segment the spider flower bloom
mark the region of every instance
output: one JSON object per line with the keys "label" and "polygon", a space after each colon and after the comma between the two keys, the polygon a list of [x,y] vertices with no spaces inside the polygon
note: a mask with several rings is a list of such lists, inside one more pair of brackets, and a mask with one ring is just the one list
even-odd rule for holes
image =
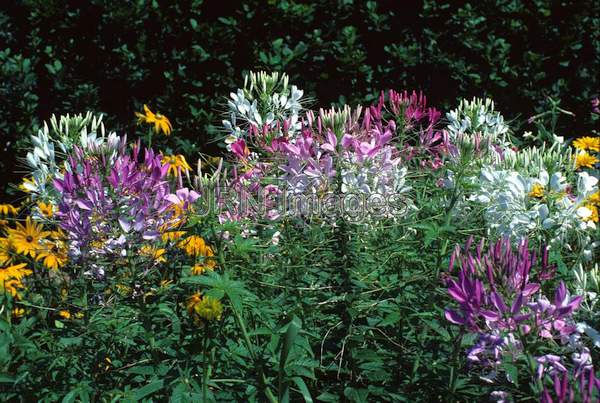
{"label": "spider flower bloom", "polygon": [[[107,158],[100,149],[96,157],[90,158],[77,150],[68,159],[64,178],[55,180],[54,185],[62,196],[56,216],[62,229],[67,233],[69,240],[70,254],[75,257],[94,260],[100,257],[145,256],[138,251],[141,246],[159,239],[162,228],[171,228],[174,222],[181,222],[181,214],[176,212],[171,201],[171,186],[166,178],[169,165],[162,163],[161,158],[149,149],[145,150],[143,158],[139,156],[139,146],[135,146],[131,154],[125,151],[124,145],[118,149],[115,159]],[[150,261],[153,256],[146,256]]]}
{"label": "spider flower bloom", "polygon": [[593,366],[572,376],[566,371],[554,371],[551,378],[552,382],[550,389],[545,385],[540,399],[540,403],[569,402],[579,401],[585,403],[597,402],[600,398],[600,380],[596,377]]}
{"label": "spider flower bloom", "polygon": [[[525,333],[534,332],[540,337],[547,338],[559,337],[563,339],[574,332],[572,313],[579,308],[581,297],[570,297],[563,282],[556,288],[553,305],[541,294],[534,302],[532,298],[541,288],[540,283],[553,277],[554,267],[548,265],[547,248],[543,248],[541,264],[537,270],[533,271],[537,261],[535,252],[529,250],[527,241],[521,242],[515,253],[508,239],[502,239],[491,245],[487,253],[483,253],[483,244],[479,243],[476,254],[471,253],[466,247],[464,253],[457,249],[453,255],[453,264],[459,264],[458,278],[448,280],[448,293],[459,305],[459,310],[446,310],[445,317],[451,322],[465,327],[471,331],[483,333],[492,331],[515,332],[519,330]],[[532,281],[535,276],[538,282]]]}
{"label": "spider flower bloom", "polygon": [[154,131],[157,133],[161,132],[168,136],[172,131],[172,127],[171,123],[167,117],[157,112],[156,114],[149,109],[147,105],[144,105],[144,113],[137,112],[135,113],[138,118],[138,123],[144,123],[154,125]]}

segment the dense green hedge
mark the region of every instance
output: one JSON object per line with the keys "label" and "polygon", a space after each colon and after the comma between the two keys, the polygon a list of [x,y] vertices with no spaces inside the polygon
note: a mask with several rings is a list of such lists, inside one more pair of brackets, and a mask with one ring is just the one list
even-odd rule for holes
{"label": "dense green hedge", "polygon": [[324,107],[335,102],[365,103],[383,88],[423,88],[433,102],[442,107],[455,103],[457,98],[490,94],[511,118],[526,117],[546,107],[547,95],[562,99],[562,106],[576,113],[576,118],[564,122],[565,135],[583,134],[591,128],[589,100],[599,92],[600,42],[600,3],[594,0],[533,1],[517,0],[432,1],[274,0],[215,1],[189,0],[174,2],[154,0],[121,1],[3,0],[0,12],[0,129],[3,145],[1,169],[14,169],[14,144],[52,114],[93,110],[109,113],[112,127],[131,128],[135,123],[133,112],[147,102],[169,116],[175,125],[180,148],[192,155],[194,148],[184,140],[194,141],[198,150],[215,152],[214,138],[225,95],[239,82],[243,72],[251,69],[284,70]]}

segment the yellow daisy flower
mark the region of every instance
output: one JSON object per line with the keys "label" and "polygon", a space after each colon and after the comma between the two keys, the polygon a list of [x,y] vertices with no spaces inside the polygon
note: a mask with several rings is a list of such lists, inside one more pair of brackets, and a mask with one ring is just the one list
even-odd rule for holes
{"label": "yellow daisy flower", "polygon": [[53,217],[54,213],[54,206],[50,203],[38,202],[37,206],[40,213],[42,215],[46,218],[50,219]]}
{"label": "yellow daisy flower", "polygon": [[27,217],[25,225],[17,222],[16,224],[16,228],[12,229],[8,229],[9,235],[11,238],[16,252],[28,256],[35,257],[41,246],[40,241],[46,237],[49,233],[43,230],[43,225],[33,222],[30,217]]}
{"label": "yellow daisy flower", "polygon": [[72,318],[72,317],[71,313],[67,310],[60,310],[58,313],[59,316],[64,319],[68,320]]}
{"label": "yellow daisy flower", "polygon": [[2,237],[0,240],[0,265],[3,265],[11,263],[14,255],[16,252],[12,243],[10,237]]}
{"label": "yellow daisy flower", "polygon": [[205,240],[201,237],[196,235],[192,235],[178,242],[177,246],[181,249],[185,251],[187,255],[192,257],[203,256],[205,255],[206,245]]}
{"label": "yellow daisy flower", "polygon": [[36,261],[42,260],[44,265],[49,269],[56,270],[59,268],[64,266],[68,260],[67,249],[63,242],[59,241],[46,241],[38,253],[36,257]]}
{"label": "yellow daisy flower", "polygon": [[166,249],[148,245],[145,245],[140,248],[140,253],[144,256],[152,259],[156,263],[166,263]]}
{"label": "yellow daisy flower", "polygon": [[14,299],[14,297],[18,297],[18,294],[19,290],[23,289],[24,287],[21,281],[13,278],[0,282],[0,293],[5,293],[10,294]]}
{"label": "yellow daisy flower", "polygon": [[186,304],[186,308],[189,314],[193,314],[191,313],[193,312],[195,307],[202,299],[201,295],[199,293],[195,293],[187,299]]}
{"label": "yellow daisy flower", "polygon": [[591,155],[584,151],[576,155],[576,161],[575,159],[576,169],[580,169],[584,167],[591,168],[593,168],[595,164],[599,162],[599,161],[595,156]]}
{"label": "yellow daisy flower", "polygon": [[19,318],[25,315],[25,309],[20,307],[15,307],[17,308],[13,308],[12,313],[13,318]]}
{"label": "yellow daisy flower", "polygon": [[581,137],[573,141],[572,145],[577,149],[582,150],[590,150],[600,152],[600,137],[591,137],[585,136],[587,137]]}
{"label": "yellow daisy flower", "polygon": [[155,114],[149,109],[147,105],[144,105],[144,113],[137,112],[135,113],[138,118],[138,123],[145,123],[154,125],[154,131],[157,133],[161,132],[168,136],[170,135],[172,130],[172,126],[169,120],[166,116],[162,115],[158,112]]}
{"label": "yellow daisy flower", "polygon": [[163,233],[162,232],[161,238],[163,242],[174,241],[178,240],[179,239],[185,235],[186,231],[168,231]]}
{"label": "yellow daisy flower", "polygon": [[12,206],[14,205],[8,204],[0,204],[0,215],[2,215],[6,216],[11,215],[16,216],[18,213],[19,208]]}
{"label": "yellow daisy flower", "polygon": [[592,204],[597,205],[595,206],[600,206],[600,191],[594,193],[588,197],[588,201]]}
{"label": "yellow daisy flower", "polygon": [[168,174],[176,177],[182,173],[188,173],[191,169],[184,156],[180,154],[176,155],[163,156],[162,161],[163,165],[169,163]]}
{"label": "yellow daisy flower", "polygon": [[542,198],[544,195],[544,186],[538,183],[534,183],[531,190],[528,195],[533,198]]}
{"label": "yellow daisy flower", "polygon": [[196,265],[192,266],[191,271],[192,275],[200,275],[208,271],[214,271],[214,264],[211,265],[207,264],[194,264]]}
{"label": "yellow daisy flower", "polygon": [[31,275],[32,271],[26,268],[26,263],[20,263],[22,264],[13,265],[1,268],[0,269],[0,282],[1,282],[7,279],[14,278],[20,280],[24,277]]}
{"label": "yellow daisy flower", "polygon": [[0,268],[0,292],[7,293],[14,297],[18,296],[18,290],[24,288],[24,287],[21,281],[22,278],[32,274],[32,271],[26,268],[26,263]]}

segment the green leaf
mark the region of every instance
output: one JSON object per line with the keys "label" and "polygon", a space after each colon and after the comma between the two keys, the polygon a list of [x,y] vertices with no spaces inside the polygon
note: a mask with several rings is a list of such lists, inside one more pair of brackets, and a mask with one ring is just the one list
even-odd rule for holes
{"label": "green leaf", "polygon": [[298,388],[300,393],[301,393],[306,403],[312,403],[313,401],[308,388],[303,379],[299,377],[293,377],[292,379]]}
{"label": "green leaf", "polygon": [[162,380],[158,380],[153,382],[152,382],[134,391],[133,395],[135,400],[140,400],[154,393],[163,388],[163,385],[164,381]]}

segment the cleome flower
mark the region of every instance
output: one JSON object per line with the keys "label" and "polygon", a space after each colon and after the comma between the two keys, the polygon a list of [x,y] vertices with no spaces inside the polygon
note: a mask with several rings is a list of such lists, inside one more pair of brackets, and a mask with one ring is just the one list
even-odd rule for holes
{"label": "cleome flower", "polygon": [[591,240],[590,229],[594,229],[593,210],[586,207],[592,205],[587,201],[597,190],[598,179],[585,172],[577,173],[576,183],[569,183],[561,171],[551,174],[543,170],[535,177],[527,177],[516,171],[498,169],[492,165],[484,165],[475,189],[469,199],[478,203],[484,208],[484,217],[490,232],[500,236],[510,237],[516,240],[528,237],[538,238],[556,245],[564,245],[565,240],[577,240],[572,244],[587,253]]}
{"label": "cleome flower", "polygon": [[[132,153],[125,151],[125,138],[119,140],[119,146],[113,158],[111,148],[99,146],[92,155],[77,147],[68,158],[63,179],[55,179],[54,185],[61,195],[56,217],[60,226],[67,235],[70,257],[77,261],[82,260],[92,263],[101,261],[109,267],[113,268],[110,262],[120,258],[132,258],[141,259],[151,265],[163,255],[153,253],[141,254],[141,248],[148,247],[155,252],[163,232],[171,230],[183,222],[185,211],[199,195],[183,189],[176,189],[177,194],[172,193],[171,185],[167,180],[168,164],[163,164],[160,157],[148,148],[141,158],[139,145],[134,146]],[[98,265],[92,265],[91,273],[104,278],[105,270]],[[186,199],[182,205],[174,209],[174,199],[179,201],[182,197]]]}
{"label": "cleome flower", "polygon": [[95,116],[90,112],[85,115],[68,115],[57,117],[53,114],[50,120],[50,128],[45,121],[43,128],[39,130],[37,135],[31,135],[32,150],[27,153],[25,161],[28,174],[23,180],[20,189],[30,194],[33,199],[41,198],[46,203],[57,205],[58,195],[52,184],[55,179],[61,179],[64,171],[64,156],[70,154],[76,145],[85,154],[103,145],[113,149],[117,146],[117,138],[115,133],[106,134],[101,115]]}
{"label": "cleome flower", "polygon": [[[459,272],[447,281],[448,293],[457,305],[457,309],[446,309],[445,314],[446,320],[478,335],[477,343],[467,351],[467,357],[472,369],[480,371],[480,378],[493,383],[502,383],[503,360],[514,362],[526,353],[537,355],[537,377],[540,381],[544,375],[555,375],[566,371],[563,357],[547,353],[547,346],[556,344],[569,345],[576,351],[575,357],[579,362],[575,368],[575,377],[581,376],[586,348],[581,343],[575,342],[578,332],[574,314],[581,306],[584,297],[570,295],[564,282],[560,281],[551,300],[543,294],[548,282],[553,278],[556,268],[548,263],[548,247],[541,247],[541,262],[537,263],[536,252],[529,249],[527,240],[521,241],[515,251],[509,239],[502,239],[490,245],[485,253],[483,240],[477,245],[475,253],[471,249],[471,238],[464,249],[457,247],[450,259],[449,272]],[[511,374],[504,374],[509,381]],[[537,350],[545,352],[538,355]]]}

